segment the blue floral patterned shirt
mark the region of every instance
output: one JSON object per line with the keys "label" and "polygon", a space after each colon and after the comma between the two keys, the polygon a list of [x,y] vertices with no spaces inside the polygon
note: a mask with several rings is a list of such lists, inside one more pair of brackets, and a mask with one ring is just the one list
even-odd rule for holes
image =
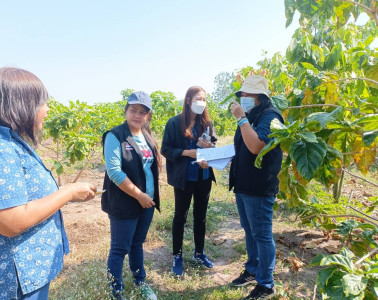
{"label": "blue floral patterned shirt", "polygon": [[[18,285],[17,278],[18,278],[23,294],[29,293],[49,283],[60,271],[63,265],[63,255],[69,253],[69,246],[63,223],[61,211],[59,210],[48,219],[37,225],[14,237],[9,238],[0,234],[0,300],[12,299],[16,297]],[[51,173],[44,165],[35,151],[14,132],[8,128],[0,126],[0,209],[4,209],[23,205],[30,201],[42,198],[56,191],[58,187]]]}

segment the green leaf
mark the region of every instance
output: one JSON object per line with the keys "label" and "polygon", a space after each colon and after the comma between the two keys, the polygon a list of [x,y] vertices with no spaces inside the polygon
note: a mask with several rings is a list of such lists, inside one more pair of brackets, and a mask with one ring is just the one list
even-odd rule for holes
{"label": "green leaf", "polygon": [[340,254],[348,258],[349,259],[353,259],[355,256],[353,252],[348,249],[349,248],[344,247],[340,252]]}
{"label": "green leaf", "polygon": [[306,69],[311,70],[316,74],[318,73],[318,71],[312,64],[305,62],[301,62],[302,66]]}
{"label": "green leaf", "polygon": [[285,0],[285,7],[286,25],[286,29],[292,22],[295,11],[295,0]]}
{"label": "green leaf", "polygon": [[290,147],[290,155],[293,160],[296,164],[296,167],[299,173],[304,179],[309,180],[313,178],[315,172],[321,165],[322,161],[325,156],[327,147],[326,143],[322,139],[318,139],[318,143],[313,143],[302,141],[297,141],[293,143]]}
{"label": "green leaf", "polygon": [[317,138],[315,134],[312,132],[301,132],[297,134],[300,139],[307,141],[306,142],[312,143],[316,143],[317,142]]}
{"label": "green leaf", "polygon": [[342,118],[343,112],[344,111],[343,107],[338,107],[330,113],[324,112],[319,112],[311,114],[306,118],[306,128],[308,128],[311,130],[315,131],[319,131],[325,127],[326,127],[328,123],[336,121]]}
{"label": "green leaf", "polygon": [[355,268],[351,260],[348,258],[340,254],[333,254],[335,255],[330,255],[323,258],[320,264],[320,266],[328,266],[335,265],[340,266],[348,272],[351,273],[353,273]]}
{"label": "green leaf", "polygon": [[363,128],[367,131],[373,130],[377,130],[378,128],[378,114],[371,114],[373,115],[366,116],[359,119],[353,122],[351,125],[358,125],[363,126]]}
{"label": "green leaf", "polygon": [[233,81],[233,85],[235,89],[235,90],[239,90],[241,87],[241,83],[239,81],[235,81],[234,83]]}
{"label": "green leaf", "polygon": [[271,123],[270,127],[273,133],[274,132],[280,130],[285,130],[289,129],[276,118],[274,118]]}
{"label": "green leaf", "polygon": [[255,166],[260,169],[261,169],[262,162],[263,158],[264,155],[278,146],[278,144],[275,139],[273,139],[266,145],[265,145],[258,155],[255,160]]}
{"label": "green leaf", "polygon": [[346,296],[352,295],[355,296],[360,295],[366,288],[367,284],[367,280],[365,279],[360,275],[350,274],[345,274],[347,275],[343,276],[342,281],[343,290]]}
{"label": "green leaf", "polygon": [[374,130],[372,131],[371,131],[363,133],[363,138],[362,138],[364,143],[367,147],[371,145],[374,142],[378,135],[378,130]]}
{"label": "green leaf", "polygon": [[326,188],[329,188],[331,184],[337,183],[340,179],[342,172],[342,168],[343,164],[342,159],[343,159],[342,154],[338,150],[327,145],[327,152],[321,167],[316,175],[317,180],[324,184]]}
{"label": "green leaf", "polygon": [[376,287],[374,287],[375,293],[374,293],[370,291],[366,290],[364,296],[364,300],[376,300],[378,296],[378,283]]}
{"label": "green leaf", "polygon": [[219,102],[220,105],[222,105],[228,102],[231,98],[236,97],[234,92],[233,92],[227,96],[223,101]]}
{"label": "green leaf", "polygon": [[335,267],[325,268],[320,270],[317,275],[316,282],[316,283],[320,289],[323,289],[328,283],[329,278],[331,278],[335,271],[339,269],[338,268],[337,266],[333,266]]}
{"label": "green leaf", "polygon": [[343,292],[342,283],[341,284],[342,277],[347,273],[344,273],[346,272],[339,269],[337,270],[336,270],[328,280],[327,285],[326,284],[322,290],[321,290],[323,294],[326,294],[328,298],[324,297],[323,298],[323,299],[342,300],[350,299],[352,298],[347,298]]}
{"label": "green leaf", "polygon": [[64,172],[62,171],[64,171],[63,166],[59,161],[54,161],[54,168],[59,176],[60,175]]}
{"label": "green leaf", "polygon": [[335,224],[322,224],[321,226],[326,229],[328,230],[332,230],[337,228],[337,225]]}
{"label": "green leaf", "polygon": [[276,95],[271,97],[271,101],[274,107],[280,111],[281,111],[285,110],[288,106],[288,102],[287,98],[283,95]]}
{"label": "green leaf", "polygon": [[331,70],[333,70],[337,64],[341,57],[342,53],[342,49],[341,44],[336,44],[332,49],[330,54],[328,55],[326,59],[325,64],[326,69]]}

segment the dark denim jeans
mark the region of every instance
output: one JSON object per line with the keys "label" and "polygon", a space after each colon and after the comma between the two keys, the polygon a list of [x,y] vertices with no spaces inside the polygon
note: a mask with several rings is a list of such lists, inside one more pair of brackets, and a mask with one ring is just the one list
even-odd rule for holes
{"label": "dark denim jeans", "polygon": [[108,271],[112,277],[112,281],[113,293],[117,294],[122,292],[124,289],[124,284],[122,278],[123,264],[125,256],[128,254],[129,260],[129,265],[133,275],[135,285],[143,282],[146,276],[144,265],[143,242],[144,242],[152,220],[154,212],[154,207],[145,209],[139,218],[131,219],[122,219],[109,215],[111,231],[111,245],[107,264],[108,268]]}
{"label": "dark denim jeans", "polygon": [[240,222],[245,232],[246,240],[246,244],[248,259],[245,265],[246,270],[251,274],[255,274],[257,283],[268,288],[272,288],[274,286],[273,275],[275,264],[276,250],[272,232],[272,225],[273,207],[275,200],[275,196],[258,197],[242,194],[235,194],[238,209],[240,217]]}

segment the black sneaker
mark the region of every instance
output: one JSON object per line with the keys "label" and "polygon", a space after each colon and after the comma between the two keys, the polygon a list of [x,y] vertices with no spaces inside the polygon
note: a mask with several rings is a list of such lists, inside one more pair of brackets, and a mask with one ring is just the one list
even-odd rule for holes
{"label": "black sneaker", "polygon": [[246,270],[244,270],[240,275],[239,277],[233,280],[231,284],[234,286],[238,286],[239,287],[244,286],[250,284],[257,283],[255,279],[255,275],[251,274]]}
{"label": "black sneaker", "polygon": [[268,288],[264,286],[260,285],[257,285],[246,298],[243,299],[245,300],[249,300],[266,299],[270,299],[274,297],[276,293],[274,288]]}

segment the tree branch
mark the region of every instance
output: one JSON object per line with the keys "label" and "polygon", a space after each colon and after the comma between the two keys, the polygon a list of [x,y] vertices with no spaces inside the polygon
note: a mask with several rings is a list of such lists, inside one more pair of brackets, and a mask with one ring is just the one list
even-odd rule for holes
{"label": "tree branch", "polygon": [[378,226],[376,223],[370,220],[360,216],[351,214],[339,215],[331,215],[319,214],[315,214],[310,216],[302,218],[302,220],[310,219],[314,217],[323,217],[336,218],[340,217],[347,218],[354,218],[361,219],[368,223],[375,225],[373,226]]}
{"label": "tree branch", "polygon": [[316,283],[313,290],[313,296],[312,300],[316,300],[316,296],[317,286]]}
{"label": "tree branch", "polygon": [[374,149],[369,149],[357,152],[352,152],[340,153],[343,155],[352,155],[364,153],[366,152],[377,151],[378,148],[377,147]]}
{"label": "tree branch", "polygon": [[364,213],[349,205],[346,207],[348,207],[361,214],[376,221],[378,221],[378,219],[375,218]]}
{"label": "tree branch", "polygon": [[378,248],[374,248],[374,249],[360,259],[355,263],[355,265],[359,265],[361,263],[370,256],[374,254],[374,253],[378,251]]}
{"label": "tree branch", "polygon": [[362,80],[371,82],[375,84],[378,84],[378,82],[372,79],[367,78],[355,77],[348,77],[350,78],[345,78],[337,80],[327,81],[323,83],[326,83],[339,82],[351,80]]}
{"label": "tree branch", "polygon": [[372,9],[360,3],[350,0],[339,0],[342,2],[346,2],[354,5],[359,6],[364,9],[364,10],[369,12],[373,14],[375,13],[375,10]]}
{"label": "tree branch", "polygon": [[342,170],[350,175],[360,179],[369,183],[377,187],[378,187],[378,184],[375,183],[368,180],[364,178],[354,174],[350,172],[344,168]]}
{"label": "tree branch", "polygon": [[312,104],[310,105],[305,105],[297,106],[293,106],[285,108],[286,109],[295,109],[299,108],[314,107],[322,107],[326,106],[333,107],[340,107],[339,105],[331,104]]}
{"label": "tree branch", "polygon": [[43,143],[38,144],[45,148],[49,150],[54,152],[55,154],[57,151],[57,150],[44,145]]}

